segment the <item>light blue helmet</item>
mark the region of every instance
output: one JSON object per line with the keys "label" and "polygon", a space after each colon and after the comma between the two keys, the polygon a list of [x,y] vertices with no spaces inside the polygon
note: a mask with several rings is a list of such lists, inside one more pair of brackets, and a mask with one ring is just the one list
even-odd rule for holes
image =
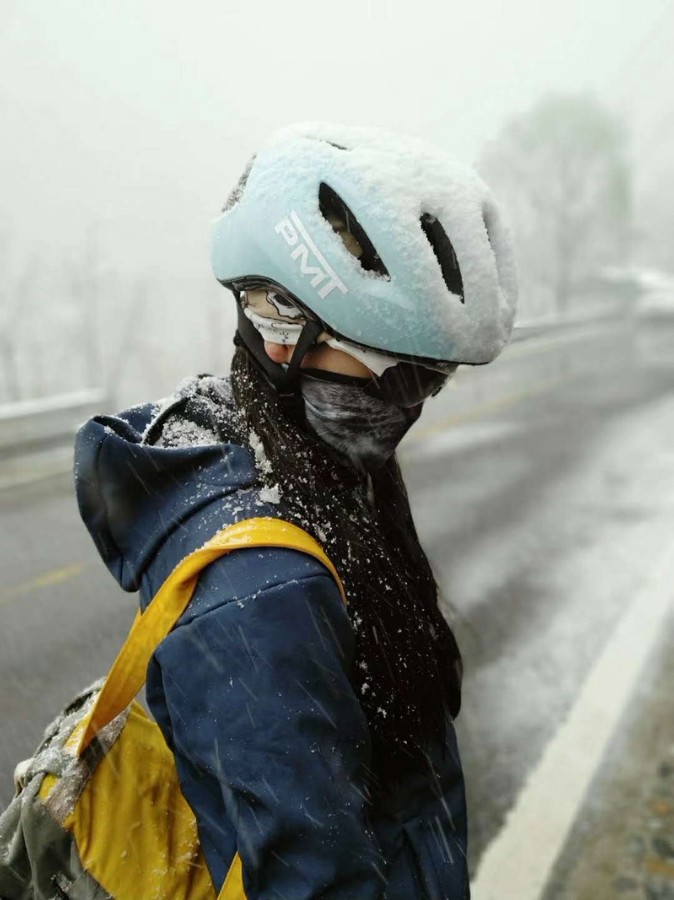
{"label": "light blue helmet", "polygon": [[[364,128],[304,123],[277,131],[254,157],[213,228],[212,263],[216,279],[235,290],[266,282],[283,288],[335,336],[384,353],[419,362],[489,363],[501,352],[511,333],[516,303],[516,277],[510,241],[494,199],[477,174],[416,139]],[[359,249],[356,256],[353,242],[342,238],[334,223],[344,220]]]}

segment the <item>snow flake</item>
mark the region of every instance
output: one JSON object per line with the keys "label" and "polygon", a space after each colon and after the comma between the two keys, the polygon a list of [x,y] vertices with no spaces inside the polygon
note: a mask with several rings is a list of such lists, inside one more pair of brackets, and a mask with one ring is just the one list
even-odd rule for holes
{"label": "snow flake", "polygon": [[260,501],[277,505],[280,503],[281,496],[279,483],[269,487],[263,487],[260,491]]}
{"label": "snow flake", "polygon": [[267,457],[261,440],[255,431],[251,429],[249,436],[249,444],[254,454],[256,466],[262,474],[269,474],[272,472],[272,466]]}

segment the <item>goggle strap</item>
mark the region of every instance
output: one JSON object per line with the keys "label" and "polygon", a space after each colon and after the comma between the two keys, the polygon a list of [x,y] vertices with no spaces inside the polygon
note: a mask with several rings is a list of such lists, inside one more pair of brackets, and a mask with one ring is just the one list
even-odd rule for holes
{"label": "goggle strap", "polygon": [[260,334],[244,313],[241,307],[238,303],[238,314],[237,331],[234,337],[234,343],[247,349],[270,385],[280,394],[287,390],[287,381],[286,372],[282,366],[274,362],[269,358],[264,349],[264,343]]}
{"label": "goggle strap", "polygon": [[238,316],[237,329],[234,338],[234,343],[247,349],[266,380],[276,392],[283,407],[295,417],[301,419],[304,414],[304,407],[299,388],[299,375],[301,362],[306,354],[316,342],[323,329],[320,323],[310,319],[303,329],[293,352],[290,363],[287,367],[272,361],[265,351],[262,336],[245,314],[239,301],[237,316]]}
{"label": "goggle strap", "polygon": [[323,327],[321,323],[317,321],[309,319],[303,327],[298,340],[296,344],[289,365],[288,363],[287,374],[290,382],[293,386],[297,384],[301,364],[308,351],[316,345],[318,338],[323,331]]}

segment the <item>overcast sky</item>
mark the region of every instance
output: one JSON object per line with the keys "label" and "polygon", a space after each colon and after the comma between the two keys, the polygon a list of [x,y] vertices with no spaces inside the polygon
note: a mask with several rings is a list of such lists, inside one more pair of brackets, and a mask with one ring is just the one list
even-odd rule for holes
{"label": "overcast sky", "polygon": [[451,2],[372,0],[288,0],[284,2],[125,0],[0,0],[0,169],[2,180],[2,231],[11,236],[13,261],[31,257],[48,267],[78,252],[88,228],[95,224],[105,264],[124,271],[200,280],[208,278],[208,226],[244,163],[262,137],[277,125],[300,119],[328,119],[405,130],[428,138],[470,163],[508,115],[528,108],[542,92],[590,90],[634,120],[638,150],[672,127],[674,75],[674,4],[669,0],[528,0]]}

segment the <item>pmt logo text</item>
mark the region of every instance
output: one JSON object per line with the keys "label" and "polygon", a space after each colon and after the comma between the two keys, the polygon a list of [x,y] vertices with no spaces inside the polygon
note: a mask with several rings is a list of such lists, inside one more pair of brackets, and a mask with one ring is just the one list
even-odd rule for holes
{"label": "pmt logo text", "polygon": [[317,248],[294,209],[290,214],[279,222],[275,227],[276,233],[282,236],[288,246],[292,248],[290,254],[291,258],[297,262],[301,273],[303,277],[310,277],[311,285],[316,288],[320,288],[317,292],[321,298],[326,298],[334,289],[338,289],[342,294],[348,293],[348,289]]}

